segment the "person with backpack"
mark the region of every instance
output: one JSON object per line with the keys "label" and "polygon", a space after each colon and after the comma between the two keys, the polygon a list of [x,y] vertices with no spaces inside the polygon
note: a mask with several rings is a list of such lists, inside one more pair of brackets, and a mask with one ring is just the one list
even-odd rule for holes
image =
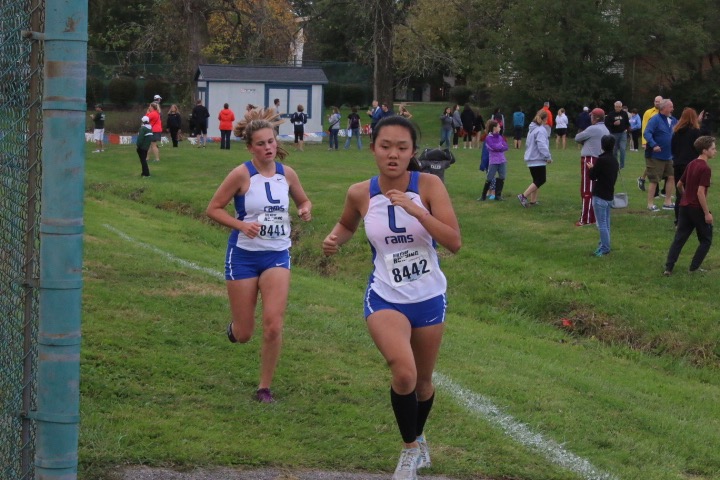
{"label": "person with backpack", "polygon": [[293,125],[294,131],[294,141],[297,151],[303,151],[304,147],[304,126],[307,122],[308,117],[306,113],[304,113],[304,107],[302,104],[298,104],[297,111],[290,116],[290,120]]}
{"label": "person with backpack", "polygon": [[349,149],[352,138],[356,138],[356,142],[358,150],[362,150],[362,143],[360,135],[360,130],[361,126],[360,117],[357,111],[357,107],[352,107],[351,112],[348,116],[347,132],[346,137],[346,141],[343,149]]}

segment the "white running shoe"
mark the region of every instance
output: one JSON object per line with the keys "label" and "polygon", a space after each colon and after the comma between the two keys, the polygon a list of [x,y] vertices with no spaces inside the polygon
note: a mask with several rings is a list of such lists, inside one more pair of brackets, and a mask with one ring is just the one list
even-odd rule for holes
{"label": "white running shoe", "polygon": [[408,448],[402,450],[396,469],[392,478],[392,480],[417,480],[417,472],[416,472],[420,458],[420,448]]}
{"label": "white running shoe", "polygon": [[431,460],[428,446],[427,441],[423,435],[416,438],[419,445],[420,457],[418,462],[417,469],[426,468],[431,467]]}

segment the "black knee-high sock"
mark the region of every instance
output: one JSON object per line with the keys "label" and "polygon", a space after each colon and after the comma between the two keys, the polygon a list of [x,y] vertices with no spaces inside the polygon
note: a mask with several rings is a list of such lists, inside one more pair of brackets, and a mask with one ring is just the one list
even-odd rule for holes
{"label": "black knee-high sock", "polygon": [[416,425],[418,417],[418,405],[417,396],[415,391],[405,395],[397,394],[391,387],[391,403],[402,438],[405,443],[413,443],[416,439]]}
{"label": "black knee-high sock", "polygon": [[416,430],[416,436],[419,436],[423,433],[425,424],[433,405],[435,394],[435,392],[433,392],[432,396],[428,399],[424,401],[418,401],[417,423]]}

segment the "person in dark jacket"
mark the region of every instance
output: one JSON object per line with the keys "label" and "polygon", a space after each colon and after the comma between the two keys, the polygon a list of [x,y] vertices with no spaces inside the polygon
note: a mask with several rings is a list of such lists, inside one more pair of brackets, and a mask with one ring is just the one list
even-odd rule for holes
{"label": "person in dark jacket", "polygon": [[173,147],[178,147],[178,135],[181,129],[182,119],[177,106],[174,103],[170,108],[167,115],[166,120],[166,125],[171,136]]}
{"label": "person in dark jacket", "polygon": [[136,140],[136,151],[139,157],[142,171],[141,174],[142,177],[150,177],[149,168],[147,162],[147,157],[150,146],[153,139],[153,135],[151,127],[149,123],[150,122],[149,117],[143,116],[141,119],[142,124],[139,130]]}
{"label": "person in dark jacket", "polygon": [[461,117],[462,127],[464,131],[464,137],[463,135],[464,145],[464,149],[472,148],[472,142],[473,128],[475,120],[475,114],[471,107],[469,103],[465,103],[463,111],[461,113]]}
{"label": "person in dark jacket", "polygon": [[198,141],[198,148],[204,148],[207,140],[207,135],[208,119],[210,116],[209,112],[206,107],[202,104],[202,100],[198,99],[195,106],[192,111],[192,116],[195,123],[195,135],[200,137]]}
{"label": "person in dark jacket", "polygon": [[483,140],[481,138],[484,134],[485,128],[486,126],[482,115],[479,111],[475,112],[475,118],[473,124],[473,142],[475,148],[481,148],[481,144]]}
{"label": "person in dark jacket", "polygon": [[[673,157],[673,168],[676,188],[688,164],[697,157],[698,153],[695,149],[694,144],[697,139],[701,136],[700,124],[703,114],[698,115],[694,109],[689,107],[684,109],[678,122],[673,131],[673,135],[671,141],[671,149]],[[675,224],[677,225],[679,213],[679,208],[682,198],[682,194],[676,191],[675,210]]]}
{"label": "person in dark jacket", "polygon": [[594,253],[595,257],[602,257],[610,253],[611,249],[610,238],[610,216],[614,194],[614,187],[617,179],[619,168],[618,162],[614,154],[615,138],[612,134],[602,136],[601,141],[602,153],[595,162],[587,162],[588,175],[594,182],[592,193],[593,206],[600,237],[598,247]]}

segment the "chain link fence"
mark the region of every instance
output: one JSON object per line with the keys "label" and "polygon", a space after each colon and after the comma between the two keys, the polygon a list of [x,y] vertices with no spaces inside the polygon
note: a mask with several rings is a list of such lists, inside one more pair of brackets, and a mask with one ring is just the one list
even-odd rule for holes
{"label": "chain link fence", "polygon": [[39,312],[38,302],[40,197],[41,187],[42,79],[42,43],[25,39],[24,31],[43,32],[45,0],[3,0],[0,4],[0,477],[4,480],[28,480],[34,478],[35,423],[28,418],[28,413],[35,408],[36,398],[37,330]]}

